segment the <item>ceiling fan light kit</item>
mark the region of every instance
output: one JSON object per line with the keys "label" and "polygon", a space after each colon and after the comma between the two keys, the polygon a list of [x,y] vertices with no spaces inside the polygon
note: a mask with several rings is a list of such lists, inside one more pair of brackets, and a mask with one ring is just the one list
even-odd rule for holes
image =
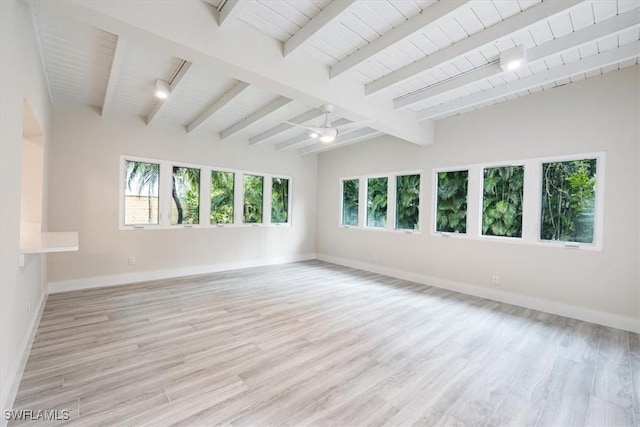
{"label": "ceiling fan light kit", "polygon": [[338,134],[338,130],[334,128],[329,127],[327,128],[322,128],[323,132],[321,132],[318,139],[322,142],[325,143],[329,143],[334,142]]}
{"label": "ceiling fan light kit", "polygon": [[327,144],[334,142],[339,134],[340,133],[347,133],[352,129],[361,128],[373,122],[369,120],[356,122],[352,122],[335,127],[331,125],[330,116],[331,112],[334,110],[334,106],[330,104],[324,104],[321,108],[325,116],[324,123],[319,126],[308,126],[290,122],[284,122],[294,126],[299,127],[307,130],[310,138],[319,140],[321,142]]}

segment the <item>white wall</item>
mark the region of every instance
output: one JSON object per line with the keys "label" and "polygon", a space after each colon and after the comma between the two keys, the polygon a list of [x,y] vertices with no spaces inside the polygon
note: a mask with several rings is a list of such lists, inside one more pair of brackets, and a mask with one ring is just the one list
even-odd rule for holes
{"label": "white wall", "polygon": [[[49,281],[53,291],[88,286],[122,283],[164,276],[211,271],[221,267],[242,266],[296,259],[315,253],[316,156],[300,157],[295,151],[277,152],[269,145],[250,147],[245,143],[218,142],[214,136],[205,132],[187,134],[181,126],[154,124],[148,127],[140,117],[102,117],[92,107],[56,108],[52,117],[52,142],[50,155],[49,198],[49,227],[58,231],[79,231],[79,252],[51,254],[48,262]],[[292,226],[142,230],[119,230],[118,224],[120,155],[138,156],[267,173],[292,176]],[[128,256],[135,256],[136,265],[127,265]]]}
{"label": "white wall", "polygon": [[[630,68],[436,122],[436,144],[424,147],[399,142],[388,137],[321,154],[318,163],[318,213],[317,252],[334,260],[410,277],[421,277],[426,281],[482,295],[625,327],[640,330],[639,223],[639,105],[638,88],[640,81],[639,66]],[[432,236],[429,226],[432,222],[432,168],[596,151],[606,150],[604,251],[576,250]],[[417,169],[424,170],[424,208],[421,213],[422,233],[417,235],[357,229],[347,229],[339,227],[340,192],[339,177]],[[491,275],[500,275],[500,288],[491,286]]]}
{"label": "white wall", "polygon": [[[31,332],[37,319],[38,309],[47,294],[43,282],[42,255],[27,255],[23,269],[18,266],[19,250],[21,191],[20,185],[23,129],[23,100],[27,101],[44,133],[45,148],[49,141],[49,120],[50,108],[36,41],[28,5],[20,1],[4,0],[0,2],[0,37],[2,44],[0,51],[0,92],[2,96],[0,107],[0,177],[1,199],[0,224],[1,246],[0,269],[0,377],[1,381],[0,400],[2,412],[11,404],[22,371]],[[30,312],[26,309],[31,302]],[[43,218],[46,225],[46,214]]]}

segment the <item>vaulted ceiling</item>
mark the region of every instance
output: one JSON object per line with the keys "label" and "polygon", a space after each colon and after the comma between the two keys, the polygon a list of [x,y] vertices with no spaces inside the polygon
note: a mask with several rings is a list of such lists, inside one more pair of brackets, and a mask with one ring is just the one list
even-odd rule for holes
{"label": "vaulted ceiling", "polygon": [[[384,133],[421,145],[433,143],[433,121],[638,64],[640,53],[640,0],[470,0],[339,0],[73,1],[32,0],[31,4],[51,101],[56,106],[78,104],[96,106],[104,116],[126,114],[144,117],[148,126],[161,123],[184,127],[185,132],[210,134],[214,140],[231,143],[270,144],[277,150],[298,149],[301,154],[313,153],[363,141]],[[332,144],[323,144],[309,137],[306,130],[289,123],[311,126],[322,124],[321,106],[327,102],[336,106],[332,119],[335,125],[368,120],[366,126],[353,126]],[[503,71],[499,63],[501,52],[523,45],[527,53],[527,64],[514,71]],[[153,85],[157,79],[170,82],[170,96],[162,102],[154,97]]]}

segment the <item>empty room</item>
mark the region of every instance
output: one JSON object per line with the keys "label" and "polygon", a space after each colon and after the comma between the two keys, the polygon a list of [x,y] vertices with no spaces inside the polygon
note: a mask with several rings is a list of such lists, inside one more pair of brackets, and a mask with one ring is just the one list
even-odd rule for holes
{"label": "empty room", "polygon": [[1,0],[0,5],[0,75],[1,201],[0,332],[1,426],[569,426],[640,426],[640,0]]}

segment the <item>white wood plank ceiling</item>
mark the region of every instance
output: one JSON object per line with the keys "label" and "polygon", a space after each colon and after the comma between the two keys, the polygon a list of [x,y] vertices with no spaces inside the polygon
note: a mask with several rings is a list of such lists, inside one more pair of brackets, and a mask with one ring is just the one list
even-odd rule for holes
{"label": "white wood plank ceiling", "polygon": [[[638,64],[640,53],[640,0],[631,0],[358,0],[203,0],[216,17],[216,37],[246,38],[249,47],[279,43],[281,58],[273,58],[260,51],[244,51],[244,55],[265,58],[264,68],[249,59],[238,60],[232,51],[219,53],[215,59],[233,62],[233,67],[215,69],[205,62],[199,63],[189,56],[191,46],[185,46],[183,57],[170,48],[149,47],[134,30],[147,24],[134,22],[136,10],[132,9],[130,29],[120,34],[105,18],[93,18],[92,5],[83,5],[68,13],[64,4],[51,5],[35,0],[31,4],[52,100],[55,105],[84,104],[102,108],[103,114],[132,114],[146,117],[147,123],[162,122],[185,127],[185,131],[217,134],[221,140],[271,144],[277,149],[297,148],[303,154],[331,149],[387,133],[418,143],[429,143],[427,134],[422,138],[423,124]],[[332,145],[317,144],[304,130],[284,123],[288,121],[317,126],[323,122],[318,108],[325,100],[338,104],[333,122],[346,123],[359,119],[373,119],[371,126],[340,136]],[[517,71],[503,72],[498,63],[502,52],[521,45],[527,50],[528,62]],[[153,98],[153,85],[157,78],[171,83],[170,97],[162,103]],[[273,83],[269,66],[292,78]],[[413,121],[417,123],[414,133],[404,133],[397,129]],[[310,70],[306,75],[296,76],[296,64],[302,64]],[[168,8],[163,2],[145,2],[147,8]],[[326,87],[327,99],[317,95]]]}

